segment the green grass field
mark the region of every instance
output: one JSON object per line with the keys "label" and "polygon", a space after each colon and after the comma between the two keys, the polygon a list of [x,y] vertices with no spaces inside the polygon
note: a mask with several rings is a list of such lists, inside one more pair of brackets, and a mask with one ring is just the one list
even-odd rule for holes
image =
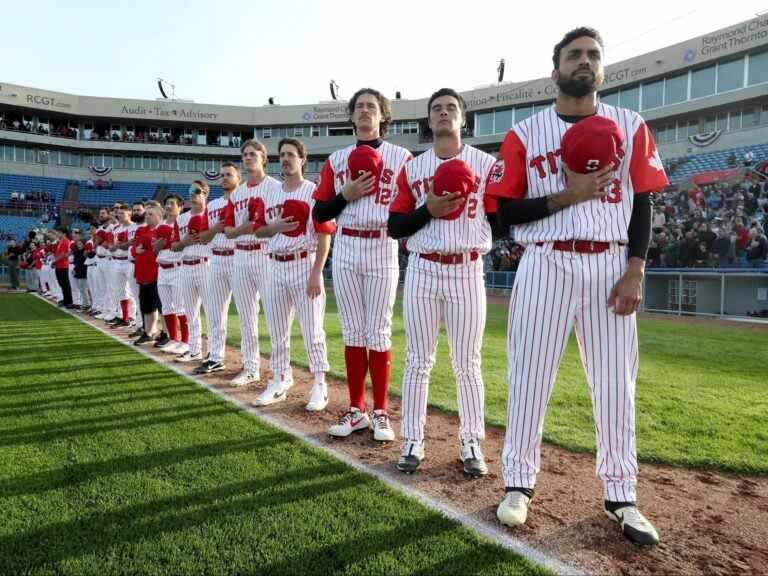
{"label": "green grass field", "polygon": [[[672,320],[643,320],[639,322],[641,359],[637,391],[637,431],[639,456],[642,461],[671,464],[686,467],[763,474],[768,472],[768,370],[768,337],[736,328],[710,328],[679,324]],[[575,451],[594,451],[595,437],[591,405],[576,343],[573,337],[567,350],[551,401],[544,428],[545,440]],[[490,304],[483,350],[483,372],[486,389],[486,420],[489,425],[504,426],[506,422],[506,307]],[[429,397],[432,404],[452,413],[457,413],[456,394],[444,333],[438,347],[438,359],[432,375]],[[334,375],[344,379],[343,348],[340,323],[331,290],[329,291],[326,324],[330,362]],[[399,394],[403,374],[405,341],[401,304],[398,299],[394,321],[392,391]],[[306,365],[307,360],[296,320],[292,340],[292,355],[296,364]],[[229,320],[229,342],[239,345],[239,324],[233,305]],[[270,346],[263,313],[260,317],[260,338],[262,354],[268,353]]]}
{"label": "green grass field", "polygon": [[309,446],[269,426],[196,385],[29,295],[4,295],[0,297],[0,537],[0,574],[367,574],[531,574],[544,572],[471,532]]}

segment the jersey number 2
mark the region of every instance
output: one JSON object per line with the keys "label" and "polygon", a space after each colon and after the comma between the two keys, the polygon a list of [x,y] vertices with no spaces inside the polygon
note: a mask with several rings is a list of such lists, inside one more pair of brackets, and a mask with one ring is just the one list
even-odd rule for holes
{"label": "jersey number 2", "polygon": [[614,203],[620,203],[622,199],[622,194],[621,181],[618,179],[616,179],[605,187],[608,189],[606,196],[601,197],[601,202]]}

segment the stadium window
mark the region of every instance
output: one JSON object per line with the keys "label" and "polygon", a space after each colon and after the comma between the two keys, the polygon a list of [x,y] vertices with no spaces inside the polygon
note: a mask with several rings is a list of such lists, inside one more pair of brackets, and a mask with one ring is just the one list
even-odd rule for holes
{"label": "stadium window", "polygon": [[750,55],[748,64],[749,68],[748,81],[749,86],[761,83],[768,82],[768,50],[760,53]]}
{"label": "stadium window", "polygon": [[715,93],[716,67],[714,66],[709,66],[709,67],[694,71],[692,74],[691,83],[691,99],[695,99],[709,96]]}
{"label": "stadium window", "polygon": [[728,116],[727,112],[722,112],[717,114],[716,130],[727,131],[728,123]]}
{"label": "stadium window", "polygon": [[729,130],[736,130],[741,129],[742,125],[741,112],[740,110],[735,110],[730,112],[729,117]]}
{"label": "stadium window", "polygon": [[409,121],[405,124],[404,131],[402,131],[406,134],[418,134],[419,129],[417,121]]}
{"label": "stadium window", "polygon": [[311,137],[320,137],[320,127],[318,126],[311,126],[311,133],[310,131]]}
{"label": "stadium window", "polygon": [[716,118],[713,116],[709,116],[705,118],[704,127],[704,132],[706,133],[713,132],[716,128]]}
{"label": "stadium window", "polygon": [[475,115],[475,127],[474,136],[486,136],[494,133],[494,116],[493,111],[489,113],[479,113]]}
{"label": "stadium window", "polygon": [[619,91],[607,93],[600,95],[600,101],[606,105],[617,106],[619,105]]}
{"label": "stadium window", "polygon": [[529,117],[533,114],[533,106],[528,106],[526,107],[515,108],[515,121],[520,122],[525,119]]}
{"label": "stadium window", "polygon": [[304,137],[304,127],[302,126],[295,126],[293,132],[293,136],[299,138]]}
{"label": "stadium window", "polygon": [[645,110],[661,107],[663,105],[664,91],[664,80],[659,80],[659,81],[643,85],[642,105],[642,109]]}
{"label": "stadium window", "polygon": [[768,124],[768,104],[764,104],[762,107],[760,118],[760,122],[763,124]]}
{"label": "stadium window", "polygon": [[688,83],[688,73],[671,77],[665,79],[664,88],[664,105],[670,105],[685,101],[687,99]]}
{"label": "stadium window", "polygon": [[271,127],[267,127],[262,129],[262,138],[264,139],[268,139],[272,138],[272,131]]}
{"label": "stadium window", "polygon": [[695,135],[699,133],[699,126],[697,121],[693,120],[688,122],[687,128],[687,132],[686,136],[691,136]]}
{"label": "stadium window", "polygon": [[621,90],[619,96],[619,104],[621,107],[636,111],[639,111],[639,88],[637,87],[626,89]]}
{"label": "stadium window", "polygon": [[495,111],[494,125],[496,133],[504,134],[511,129],[514,121],[513,109],[508,109],[506,110],[499,110]]}
{"label": "stadium window", "polygon": [[717,92],[719,93],[742,88],[744,84],[744,57],[726,62],[719,63],[717,67]]}
{"label": "stadium window", "polygon": [[346,127],[339,126],[335,127],[329,127],[329,136],[353,136],[353,129],[350,127]]}
{"label": "stadium window", "polygon": [[756,117],[754,108],[746,108],[742,110],[742,128],[748,128],[753,127],[756,123]]}

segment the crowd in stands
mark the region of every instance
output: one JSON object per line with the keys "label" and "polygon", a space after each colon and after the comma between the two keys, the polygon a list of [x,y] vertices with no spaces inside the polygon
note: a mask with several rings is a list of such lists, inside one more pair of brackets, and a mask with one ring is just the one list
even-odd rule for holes
{"label": "crowd in stands", "polygon": [[86,183],[87,189],[111,190],[115,187],[111,178],[104,180],[100,178],[94,181],[93,179],[89,178]]}
{"label": "crowd in stands", "polygon": [[685,189],[672,188],[656,199],[653,217],[653,233],[648,258],[648,265],[654,267],[726,267],[746,264],[752,267],[767,267],[768,241],[765,236],[768,223],[768,182],[760,182],[746,178],[735,182],[714,182]]}

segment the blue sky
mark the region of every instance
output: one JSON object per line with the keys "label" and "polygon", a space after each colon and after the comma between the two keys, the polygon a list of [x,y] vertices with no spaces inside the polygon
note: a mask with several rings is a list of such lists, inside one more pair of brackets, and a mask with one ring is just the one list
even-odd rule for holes
{"label": "blue sky", "polygon": [[[329,99],[328,82],[333,77],[340,86],[342,97],[351,95],[357,88],[368,84],[392,96],[397,89],[406,97],[423,97],[444,85],[464,90],[494,82],[498,60],[506,58],[506,80],[528,80],[549,75],[551,49],[565,31],[579,25],[592,25],[604,34],[608,64],[754,17],[757,12],[768,9],[768,0],[743,0],[727,3],[710,0],[646,0],[642,2],[573,1],[520,2],[504,1],[360,0],[311,2],[295,0],[143,1],[37,1],[32,4],[20,2],[3,6],[3,29],[0,39],[3,57],[0,81],[85,95],[154,99],[157,95],[156,77],[163,77],[175,82],[177,96],[205,103],[240,105],[263,105],[271,95],[280,104],[312,103]],[[630,14],[632,5],[644,7]]]}

